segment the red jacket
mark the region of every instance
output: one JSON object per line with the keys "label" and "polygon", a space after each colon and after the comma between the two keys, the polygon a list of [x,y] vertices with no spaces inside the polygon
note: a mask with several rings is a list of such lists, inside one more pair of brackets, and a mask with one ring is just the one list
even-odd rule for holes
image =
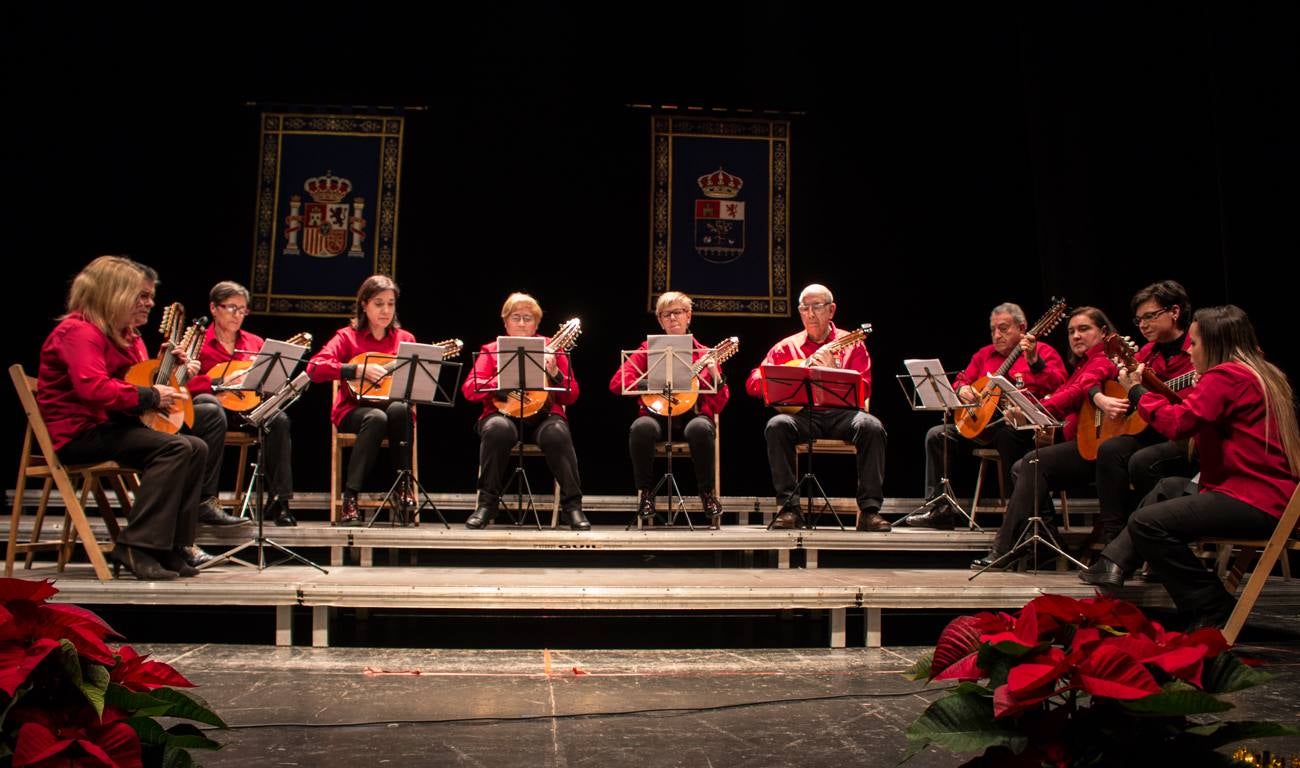
{"label": "red jacket", "polygon": [[211,379],[207,374],[214,366],[235,360],[246,361],[253,359],[253,353],[260,351],[264,343],[263,338],[242,329],[237,333],[234,353],[228,353],[224,346],[217,340],[214,325],[209,325],[206,330],[204,342],[199,351],[200,373],[189,380],[186,385],[192,396],[212,392]]}
{"label": "red jacket", "polygon": [[1180,351],[1167,358],[1156,351],[1156,342],[1149,342],[1141,348],[1135,356],[1136,360],[1145,364],[1148,370],[1152,371],[1161,381],[1166,381],[1192,371],[1194,367],[1188,350],[1190,343],[1190,335],[1184,332]]}
{"label": "red jacket", "polygon": [[[495,340],[482,346],[470,374],[462,383],[462,394],[467,401],[482,403],[480,420],[498,412],[493,391],[497,388],[497,344]],[[567,386],[567,390],[550,392],[549,404],[551,413],[567,418],[564,407],[575,403],[580,393],[578,381],[571,371],[569,356],[565,354],[557,354],[555,358],[559,372],[559,381],[549,385],[561,387]],[[545,345],[551,342],[550,337],[543,337]]]}
{"label": "red jacket", "polygon": [[38,373],[37,402],[55,449],[61,448],[77,436],[108,421],[110,412],[135,409],[155,400],[150,389],[136,387],[122,378],[130,366],[147,358],[147,351],[138,334],[129,348],[123,349],[77,312],[65,317],[48,336],[41,349]]}
{"label": "red jacket", "polygon": [[[1014,382],[1017,374],[1022,375],[1026,390],[1040,398],[1052,392],[1063,384],[1067,377],[1066,368],[1058,352],[1046,343],[1040,341],[1036,344],[1041,363],[1037,373],[1030,367],[1023,354],[1019,355],[1006,374]],[[988,344],[973,355],[966,369],[955,377],[954,382],[956,388],[976,382],[979,378],[996,372],[1006,359],[1006,355],[999,353],[993,345]]]}
{"label": "red jacket", "polygon": [[1092,387],[1099,386],[1104,382],[1118,377],[1118,370],[1114,364],[1104,353],[1104,345],[1099,343],[1089,350],[1085,358],[1073,372],[1064,385],[1042,400],[1045,409],[1058,419],[1065,418],[1063,436],[1066,441],[1077,438],[1079,411]]}
{"label": "red jacket", "polygon": [[[761,372],[761,365],[781,365],[791,360],[804,359],[811,356],[824,345],[848,333],[836,328],[832,322],[827,339],[820,343],[809,340],[805,331],[786,337],[770,349],[760,366],[752,371],[746,382],[746,390],[750,395],[762,399],[763,395]],[[863,385],[864,397],[869,398],[871,394],[871,359],[864,343],[859,342],[836,355],[836,362],[840,368],[859,371]]]}
{"label": "red jacket", "polygon": [[[1200,458],[1200,492],[1220,492],[1279,518],[1298,484],[1291,472],[1281,442],[1276,419],[1266,412],[1263,387],[1251,369],[1239,363],[1227,361],[1203,373],[1195,387],[1185,391],[1183,403],[1171,403],[1161,395],[1136,387],[1130,393],[1130,399],[1137,399],[1139,412],[1161,434],[1172,440],[1195,437]],[[1291,403],[1272,403],[1271,408],[1292,407]]]}
{"label": "red jacket", "polygon": [[[644,350],[648,349],[648,341],[642,341],[637,352],[629,356],[622,366],[615,372],[609,383],[610,391],[617,395],[623,396],[624,386],[630,386],[645,372],[648,357]],[[729,399],[729,387],[724,381],[717,388],[717,393],[701,393],[696,403],[696,409],[700,414],[711,417],[720,413]],[[700,385],[707,385],[711,379],[711,369],[707,366],[699,372]],[[694,349],[699,350],[706,350],[710,348],[694,338]],[[650,412],[637,397],[641,415],[649,415]],[[697,361],[702,355],[697,352],[692,354],[692,362]]]}
{"label": "red jacket", "polygon": [[[387,333],[382,341],[375,339],[367,329],[360,331],[349,326],[338,330],[331,339],[308,363],[307,370],[310,380],[316,383],[322,383],[343,379],[342,370],[356,356],[365,353],[378,353],[395,355],[401,342],[415,342],[415,337],[403,328]],[[330,417],[333,424],[337,427],[346,415],[358,407],[360,403],[347,386],[340,386]]]}

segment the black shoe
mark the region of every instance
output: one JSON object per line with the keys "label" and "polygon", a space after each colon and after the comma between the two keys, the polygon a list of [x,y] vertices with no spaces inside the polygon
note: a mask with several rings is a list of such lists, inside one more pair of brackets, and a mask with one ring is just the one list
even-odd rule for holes
{"label": "black shoe", "polygon": [[114,578],[118,577],[120,573],[120,568],[124,566],[139,580],[175,580],[179,574],[175,571],[165,569],[154,557],[143,550],[118,543],[109,554],[109,559],[113,562]]}
{"label": "black shoe", "polygon": [[1125,578],[1122,568],[1117,564],[1103,556],[1099,556],[1093,564],[1084,570],[1079,571],[1078,575],[1081,581],[1107,589],[1117,589],[1123,586]]}
{"label": "black shoe", "polygon": [[1136,576],[1138,579],[1147,583],[1161,583],[1162,581],[1159,576],[1151,568],[1149,564],[1145,564],[1142,569],[1137,572]]}
{"label": "black shoe", "polygon": [[591,523],[585,515],[581,507],[576,507],[566,510],[562,510],[563,519],[567,520],[569,525],[572,530],[586,531],[591,529]]}
{"label": "black shoe", "polygon": [[785,505],[780,511],[769,527],[772,529],[780,529],[784,530],[802,528],[804,527],[804,518],[797,505]]}
{"label": "black shoe", "polygon": [[856,530],[860,532],[889,532],[892,527],[890,523],[884,519],[877,510],[870,510],[868,511],[861,511],[858,517],[856,525]]}
{"label": "black shoe", "polygon": [[200,568],[207,563],[213,561],[215,557],[201,548],[197,545],[191,545],[181,548],[181,553],[185,560],[186,564],[196,569]]}
{"label": "black shoe", "polygon": [[284,527],[294,527],[298,524],[290,509],[289,499],[281,497],[275,497],[268,506],[266,513],[267,516],[273,516],[274,525]]}
{"label": "black shoe", "polygon": [[469,517],[465,524],[468,529],[482,529],[488,526],[497,516],[499,512],[499,507],[495,504],[481,503]]}
{"label": "black shoe", "polygon": [[241,525],[251,521],[227,514],[222,508],[215,497],[210,497],[201,503],[197,521],[201,524],[217,526],[228,526]]}
{"label": "black shoe", "polygon": [[724,513],[721,503],[716,494],[712,491],[703,491],[700,495],[703,510],[708,517],[710,522],[709,527],[717,530],[720,526],[720,520]]}
{"label": "black shoe", "polygon": [[176,571],[180,577],[192,577],[197,576],[200,572],[198,568],[190,565],[187,561],[182,549],[177,549],[164,553],[160,552],[158,559],[160,564],[168,570]]}
{"label": "black shoe", "polygon": [[1235,603],[1230,602],[1223,606],[1203,610],[1193,615],[1190,620],[1185,632],[1190,633],[1206,628],[1221,629],[1226,625],[1235,607]]}
{"label": "black shoe", "polygon": [[343,496],[342,510],[337,525],[351,527],[364,525],[360,515],[357,494],[354,492],[345,492]]}
{"label": "black shoe", "polygon": [[970,565],[970,569],[978,571],[986,569],[992,571],[1012,571],[1023,555],[1006,559],[995,566],[992,564],[1004,556],[1000,553],[990,552],[986,555],[973,561]]}
{"label": "black shoe", "polygon": [[930,507],[916,510],[897,522],[897,525],[922,528],[930,528],[938,530],[954,530],[957,517],[956,512],[945,502],[936,504]]}

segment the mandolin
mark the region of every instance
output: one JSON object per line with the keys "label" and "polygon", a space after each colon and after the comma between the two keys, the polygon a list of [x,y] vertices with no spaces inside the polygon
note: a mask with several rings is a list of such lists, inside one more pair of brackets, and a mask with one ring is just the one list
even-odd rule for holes
{"label": "mandolin", "polygon": [[[960,434],[969,439],[973,439],[983,432],[997,413],[1002,392],[1000,388],[989,385],[990,375],[985,374],[970,386],[978,393],[977,399],[973,404],[978,407],[957,410],[954,414],[954,423]],[[1061,298],[1053,298],[1050,308],[1028,331],[1026,335],[1033,335],[1037,340],[1051,332],[1063,318],[1066,310],[1066,301]],[[1021,348],[1017,345],[1009,354],[993,375],[1005,376],[1021,354]]]}
{"label": "mandolin", "polygon": [[[395,354],[373,353],[362,353],[352,358],[348,364],[359,366],[366,364],[376,365],[382,364],[386,372],[378,382],[372,384],[361,378],[347,381],[347,385],[354,396],[367,401],[385,401],[390,399],[393,380],[391,375],[399,363]],[[460,339],[452,338],[432,344],[443,349],[443,360],[449,360],[459,355],[463,347],[463,343]]]}
{"label": "mandolin", "polygon": [[[550,392],[533,390],[525,391],[512,390],[495,398],[495,405],[498,411],[506,416],[527,418],[531,417],[543,409],[549,401]],[[553,354],[557,352],[565,352],[571,349],[582,331],[580,318],[572,318],[564,323],[544,348],[545,354]]]}
{"label": "mandolin", "polygon": [[691,366],[691,390],[687,392],[677,392],[666,398],[663,394],[645,394],[640,396],[642,402],[649,411],[661,416],[678,416],[688,412],[695,406],[699,396],[699,375],[707,366],[720,364],[735,354],[739,347],[738,337],[733,336],[725,339],[714,348],[706,352]]}
{"label": "mandolin", "polygon": [[[1087,460],[1095,460],[1101,444],[1115,436],[1139,434],[1148,426],[1134,407],[1129,412],[1122,418],[1109,418],[1093,404],[1091,397],[1084,400],[1079,413],[1077,444],[1080,455]],[[1171,402],[1182,402],[1178,391],[1194,385],[1198,374],[1193,371],[1163,382],[1150,369],[1144,369],[1142,383],[1150,390],[1164,396]],[[1133,370],[1138,364],[1135,355],[1138,350],[1136,344],[1128,337],[1121,337],[1111,332],[1103,340],[1105,353],[1117,366]],[[1102,393],[1111,397],[1126,399],[1128,395],[1118,381],[1109,380],[1102,387]]]}
{"label": "mandolin", "polygon": [[[867,336],[874,332],[871,323],[864,323],[854,330],[842,336],[819,347],[813,354],[805,358],[786,361],[783,365],[794,367],[813,367],[812,360],[823,353],[836,355],[860,342],[865,342]],[[800,413],[804,409],[798,406],[777,406],[776,410],[782,413],[793,414]]]}
{"label": "mandolin", "polygon": [[164,308],[159,329],[166,342],[160,349],[158,357],[137,363],[128,370],[124,378],[127,382],[140,387],[169,386],[178,390],[168,411],[150,410],[141,415],[141,421],[149,428],[170,434],[177,434],[183,425],[193,425],[194,413],[192,401],[179,376],[185,368],[177,365],[177,359],[171,350],[188,348],[195,331],[193,326],[183,332],[184,324],[184,310],[182,304],[174,303]]}
{"label": "mandolin", "polygon": [[[206,373],[212,380],[213,387],[238,385],[253,365],[256,359],[251,360],[233,360],[216,364]],[[236,412],[246,412],[260,404],[262,397],[252,390],[226,390],[214,393],[225,409]],[[285,343],[310,347],[314,339],[311,333],[301,332],[289,338]]]}

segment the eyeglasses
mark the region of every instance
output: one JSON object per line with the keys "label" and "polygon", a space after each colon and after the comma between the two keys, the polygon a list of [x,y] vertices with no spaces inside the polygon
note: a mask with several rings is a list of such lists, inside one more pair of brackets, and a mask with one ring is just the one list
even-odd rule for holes
{"label": "eyeglasses", "polygon": [[1169,308],[1161,308],[1161,309],[1145,313],[1136,317],[1132,318],[1133,324],[1139,326],[1145,323],[1153,321],[1161,315],[1169,311]]}
{"label": "eyeglasses", "polygon": [[821,302],[808,305],[801,304],[796,307],[801,314],[812,314],[821,312],[831,305],[831,302]]}
{"label": "eyeglasses", "polygon": [[251,311],[245,306],[233,304],[221,304],[216,307],[232,315],[239,316],[247,316]]}
{"label": "eyeglasses", "polygon": [[668,319],[670,318],[675,319],[684,315],[690,312],[690,310],[682,308],[678,308],[674,309],[668,310],[658,313],[658,317],[662,319]]}
{"label": "eyeglasses", "polygon": [[508,320],[513,323],[526,324],[533,322],[536,318],[530,314],[512,314],[508,316]]}

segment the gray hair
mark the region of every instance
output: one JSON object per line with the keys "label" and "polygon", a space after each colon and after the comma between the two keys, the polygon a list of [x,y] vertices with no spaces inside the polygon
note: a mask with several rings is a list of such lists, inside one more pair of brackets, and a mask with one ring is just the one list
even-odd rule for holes
{"label": "gray hair", "polygon": [[993,308],[990,314],[990,321],[994,315],[1001,314],[1010,314],[1016,322],[1023,327],[1027,327],[1027,323],[1025,314],[1022,308],[1017,304],[1009,302],[1005,302]]}
{"label": "gray hair", "polygon": [[834,298],[830,289],[823,285],[814,283],[807,286],[801,291],[798,301],[802,305],[806,296],[810,294],[825,295],[827,303],[834,303]]}

